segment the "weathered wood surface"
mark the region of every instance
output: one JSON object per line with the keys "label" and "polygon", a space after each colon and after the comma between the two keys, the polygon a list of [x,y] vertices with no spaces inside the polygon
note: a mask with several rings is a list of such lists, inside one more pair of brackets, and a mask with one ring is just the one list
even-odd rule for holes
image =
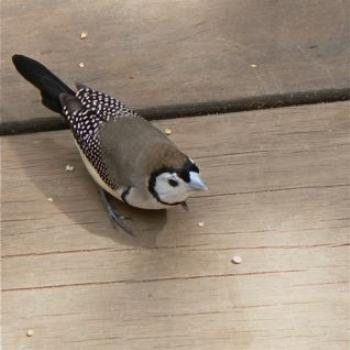
{"label": "weathered wood surface", "polygon": [[[233,0],[148,0],[50,1],[2,0],[2,118],[4,122],[51,116],[51,112],[40,106],[40,99],[36,91],[15,72],[10,59],[14,53],[22,53],[37,58],[70,83],[80,81],[119,97],[131,106],[140,108],[152,106],[232,99],[324,89],[336,89],[349,87],[349,64],[350,0],[287,0],[281,1]],[[88,31],[88,38],[80,40],[80,33],[84,30]],[[79,68],[79,62],[85,62],[85,68]]]}
{"label": "weathered wood surface", "polygon": [[[136,240],[112,228],[102,209],[95,187],[83,167],[68,131],[45,133],[2,138],[2,149],[3,341],[4,349],[114,349],[176,349],[201,350],[322,349],[347,350],[349,345],[349,299],[350,136],[349,103],[329,104],[158,122],[159,127],[170,127],[173,131],[172,138],[199,163],[211,190],[191,199],[189,213],[177,207],[165,214],[123,209],[132,217],[138,232]],[[240,255],[244,259],[241,265],[233,265],[230,260],[233,255]],[[65,172],[65,164],[75,165],[75,172]],[[34,337],[26,337],[26,329],[34,329]],[[203,220],[204,228],[196,225]]]}

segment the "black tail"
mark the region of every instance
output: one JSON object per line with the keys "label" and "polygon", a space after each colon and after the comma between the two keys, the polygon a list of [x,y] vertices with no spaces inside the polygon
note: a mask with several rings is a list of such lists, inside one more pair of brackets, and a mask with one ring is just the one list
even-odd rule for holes
{"label": "black tail", "polygon": [[59,98],[59,94],[63,93],[75,95],[74,91],[65,84],[57,77],[44,66],[40,63],[28,57],[21,55],[15,55],[11,58],[17,70],[22,76],[36,87],[41,91],[42,101],[43,105],[52,110],[56,112],[61,113],[62,110]]}

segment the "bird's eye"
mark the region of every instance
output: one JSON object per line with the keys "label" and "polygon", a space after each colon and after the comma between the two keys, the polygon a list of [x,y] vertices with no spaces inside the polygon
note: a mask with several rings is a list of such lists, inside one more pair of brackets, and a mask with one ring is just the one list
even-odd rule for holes
{"label": "bird's eye", "polygon": [[178,182],[176,180],[170,179],[169,178],[168,182],[170,186],[174,187],[178,186]]}

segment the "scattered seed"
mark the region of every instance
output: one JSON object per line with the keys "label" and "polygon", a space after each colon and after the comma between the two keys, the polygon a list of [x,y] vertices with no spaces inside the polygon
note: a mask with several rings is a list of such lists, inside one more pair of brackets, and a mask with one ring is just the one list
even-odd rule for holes
{"label": "scattered seed", "polygon": [[204,227],[205,223],[204,225],[204,222],[198,222],[197,226],[198,225],[200,227]]}
{"label": "scattered seed", "polygon": [[28,337],[32,337],[34,334],[34,330],[32,329],[28,329],[26,333],[27,338]]}
{"label": "scattered seed", "polygon": [[50,202],[53,202],[53,198],[51,197],[50,197],[46,199]]}
{"label": "scattered seed", "polygon": [[231,258],[231,262],[235,264],[240,264],[242,262],[242,258],[239,256],[234,256]]}
{"label": "scattered seed", "polygon": [[80,37],[82,40],[86,38],[87,38],[88,34],[86,31],[82,31],[84,32],[81,32]]}
{"label": "scattered seed", "polygon": [[85,66],[86,65],[82,62],[80,62],[79,65],[80,68],[84,68]]}
{"label": "scattered seed", "polygon": [[172,130],[170,128],[166,128],[164,131],[166,135],[168,135],[172,134]]}
{"label": "scattered seed", "polygon": [[71,172],[75,170],[74,166],[72,165],[67,164],[65,168],[65,170]]}
{"label": "scattered seed", "polygon": [[255,64],[251,64],[250,67],[255,68],[258,66]]}

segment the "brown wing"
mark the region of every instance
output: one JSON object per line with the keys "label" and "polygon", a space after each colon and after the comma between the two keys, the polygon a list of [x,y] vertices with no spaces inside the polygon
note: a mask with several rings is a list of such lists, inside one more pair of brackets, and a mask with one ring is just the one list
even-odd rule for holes
{"label": "brown wing", "polygon": [[126,186],[143,187],[145,184],[145,180],[151,172],[162,167],[181,167],[185,162],[187,158],[184,154],[180,152],[177,148],[160,130],[156,128],[149,122],[136,116],[130,117],[120,117],[102,125],[99,134],[104,163],[106,164],[110,174],[118,185]]}

